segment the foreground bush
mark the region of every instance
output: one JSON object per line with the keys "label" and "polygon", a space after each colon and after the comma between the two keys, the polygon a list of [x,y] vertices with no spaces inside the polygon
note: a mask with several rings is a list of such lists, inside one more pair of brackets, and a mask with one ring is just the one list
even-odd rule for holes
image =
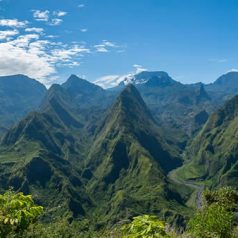
{"label": "foreground bush", "polygon": [[132,222],[123,226],[122,229],[122,238],[157,238],[169,237],[165,230],[165,223],[161,221],[155,216],[143,215],[144,216],[140,216],[134,217]]}
{"label": "foreground bush", "polygon": [[203,195],[204,195],[204,200],[202,209],[198,211],[193,219],[191,219],[188,225],[189,227],[189,231],[193,237],[198,238],[227,238],[236,237],[234,230],[234,211],[236,210],[238,199],[238,192],[229,187],[225,187],[217,190],[213,191],[206,190]]}
{"label": "foreground bush", "polygon": [[33,201],[30,195],[25,196],[23,193],[17,193],[11,190],[6,192],[2,195],[0,195],[0,238],[4,238],[12,236],[17,237],[22,237],[23,232],[29,227],[29,225],[36,221],[36,218],[43,212],[43,208],[40,206],[36,206]]}

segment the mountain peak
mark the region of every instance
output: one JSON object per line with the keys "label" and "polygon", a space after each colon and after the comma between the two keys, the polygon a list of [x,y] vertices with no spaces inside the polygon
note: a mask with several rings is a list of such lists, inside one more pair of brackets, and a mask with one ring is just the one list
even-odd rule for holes
{"label": "mountain peak", "polygon": [[122,91],[113,107],[118,107],[118,106],[127,113],[129,114],[132,113],[132,114],[137,113],[139,117],[143,111],[144,114],[145,113],[151,117],[151,115],[146,105],[139,92],[133,84],[128,84],[124,90]]}
{"label": "mountain peak", "polygon": [[[107,116],[104,121],[103,127],[108,127],[112,130],[116,130],[120,128],[123,128],[130,131],[131,128],[142,127],[145,123],[148,127],[154,120],[150,112],[142,98],[140,94],[134,85],[128,84],[124,90],[120,94],[115,102],[109,111]],[[99,129],[99,131],[104,128]]]}
{"label": "mountain peak", "polygon": [[142,99],[139,92],[138,91],[134,85],[130,83],[130,85],[129,83],[126,87],[121,93],[119,97],[119,98],[128,97],[135,97],[140,100],[141,99]]}
{"label": "mountain peak", "polygon": [[123,85],[131,84],[129,83],[136,85],[146,85],[152,87],[163,87],[172,85],[178,83],[178,82],[174,80],[169,76],[167,72],[161,71],[144,71],[134,75],[130,74],[129,76],[124,79],[120,85],[125,84]]}
{"label": "mountain peak", "polygon": [[34,86],[42,88],[40,89],[46,91],[46,89],[44,85],[38,81],[25,75],[21,74],[15,74],[17,75],[0,76],[0,85],[6,87],[8,87],[8,84],[11,88],[13,85],[12,85],[14,82],[14,87],[19,87],[23,88],[27,86]]}
{"label": "mountain peak", "polygon": [[83,91],[85,93],[91,93],[96,91],[100,91],[104,90],[100,87],[84,79],[80,78],[77,76],[73,74],[72,74],[65,83],[64,82],[61,86],[71,93],[73,95],[80,93]]}
{"label": "mountain peak", "polygon": [[238,84],[238,72],[232,71],[229,72],[225,74],[224,74],[217,79],[214,83],[214,84],[221,85],[229,85],[234,83]]}

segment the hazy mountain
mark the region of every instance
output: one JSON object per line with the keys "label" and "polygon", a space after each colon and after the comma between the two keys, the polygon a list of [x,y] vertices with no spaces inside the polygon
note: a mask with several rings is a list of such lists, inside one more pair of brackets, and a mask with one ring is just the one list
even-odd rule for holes
{"label": "hazy mountain", "polygon": [[234,72],[236,71],[232,72],[229,72],[221,76],[213,83],[209,84],[206,86],[208,91],[226,92],[227,94],[231,93],[229,94],[237,93],[238,89],[238,72]]}
{"label": "hazy mountain", "polygon": [[45,86],[35,80],[23,75],[15,75],[11,76],[5,76],[0,77],[0,132],[12,125],[27,114],[29,111],[36,110],[44,96],[46,92]]}

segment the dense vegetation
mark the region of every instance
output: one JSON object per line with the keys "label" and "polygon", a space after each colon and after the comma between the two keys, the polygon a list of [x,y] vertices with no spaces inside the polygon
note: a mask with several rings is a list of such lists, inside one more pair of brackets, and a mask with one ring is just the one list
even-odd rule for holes
{"label": "dense vegetation", "polygon": [[206,190],[203,195],[204,199],[202,208],[198,210],[188,223],[186,229],[183,234],[179,234],[176,229],[169,226],[155,216],[151,215],[142,215],[134,217],[132,220],[120,221],[117,225],[110,228],[98,230],[90,230],[90,221],[81,220],[72,222],[65,220],[51,221],[47,223],[36,222],[36,218],[43,213],[43,208],[35,205],[30,195],[25,196],[21,193],[16,193],[11,190],[0,196],[0,233],[2,238],[19,237],[45,238],[50,237],[74,238],[79,237],[95,237],[107,238],[111,237],[118,238],[173,238],[177,237],[204,238],[234,238],[238,237],[236,229],[236,222],[235,213],[238,207],[238,192],[229,187],[223,187],[215,191]]}
{"label": "dense vegetation", "polygon": [[[2,235],[10,237],[106,237],[191,237],[196,238],[235,237],[237,193],[229,187],[216,189],[228,185],[237,189],[237,129],[238,101],[237,96],[227,102],[220,110],[215,109],[236,92],[236,87],[232,90],[222,91],[225,83],[234,84],[233,74],[225,75],[212,85],[195,84],[191,85],[184,85],[173,80],[165,72],[143,72],[134,77],[133,82],[136,86],[130,85],[122,85],[110,90],[105,90],[73,75],[63,85],[53,85],[47,92],[38,85],[39,94],[46,94],[38,109],[36,105],[40,102],[33,102],[38,111],[30,113],[2,136],[0,146],[0,188],[2,205]],[[32,199],[45,208],[41,216],[42,208],[34,205]],[[203,202],[201,195],[205,187],[213,190],[205,191]],[[10,191],[5,193],[9,187],[22,194]],[[23,194],[33,194],[31,198]]]}

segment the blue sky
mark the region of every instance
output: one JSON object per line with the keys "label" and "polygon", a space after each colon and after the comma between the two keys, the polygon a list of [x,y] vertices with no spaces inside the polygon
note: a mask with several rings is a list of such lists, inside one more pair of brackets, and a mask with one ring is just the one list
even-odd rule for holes
{"label": "blue sky", "polygon": [[237,45],[238,33],[238,1],[232,0],[112,0],[0,0],[0,75],[22,73],[35,78],[47,85],[57,82],[65,81],[68,76],[73,73],[92,81],[99,79],[103,82],[114,80],[130,73],[138,72],[144,69],[151,70],[162,70],[167,72],[174,78],[181,82],[188,83],[201,81],[206,83],[213,81],[222,74],[238,68],[238,49]]}

